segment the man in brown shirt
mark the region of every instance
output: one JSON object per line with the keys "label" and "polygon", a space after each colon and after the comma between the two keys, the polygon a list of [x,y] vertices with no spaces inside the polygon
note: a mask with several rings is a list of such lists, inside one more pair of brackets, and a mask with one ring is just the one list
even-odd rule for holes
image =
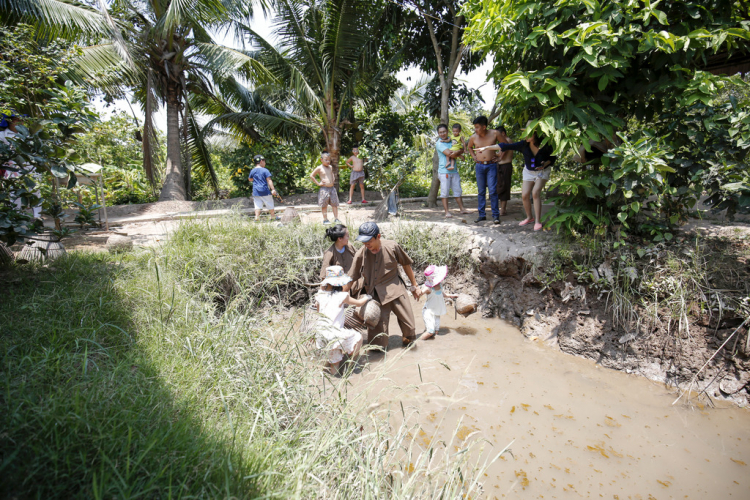
{"label": "man in brown shirt", "polygon": [[354,281],[364,277],[364,290],[381,304],[381,316],[378,325],[368,329],[368,342],[387,348],[389,322],[391,311],[396,315],[402,334],[404,346],[416,341],[416,325],[404,284],[400,278],[398,270],[399,264],[403,267],[411,283],[410,290],[414,298],[418,300],[420,295],[411,265],[412,260],[396,241],[382,240],[377,224],[367,221],[359,229],[357,240],[363,242],[364,246],[355,255],[349,274]]}

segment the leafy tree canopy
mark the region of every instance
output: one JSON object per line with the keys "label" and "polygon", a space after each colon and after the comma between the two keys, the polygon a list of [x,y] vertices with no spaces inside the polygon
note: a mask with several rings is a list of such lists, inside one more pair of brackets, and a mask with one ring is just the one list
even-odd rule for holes
{"label": "leafy tree canopy", "polygon": [[[648,227],[648,223],[674,224],[707,186],[713,186],[717,207],[737,208],[750,199],[737,190],[733,196],[726,188],[744,163],[750,140],[750,116],[746,102],[716,98],[727,85],[747,86],[739,77],[718,76],[704,69],[747,57],[750,38],[750,8],[746,2],[726,0],[700,1],[589,1],[559,0],[555,2],[507,0],[491,2],[469,0],[463,10],[470,20],[465,37],[474,48],[494,54],[494,67],[490,75],[499,89],[498,100],[502,108],[500,117],[506,123],[524,124],[530,120],[526,133],[536,130],[560,153],[577,150],[581,144],[591,152],[591,141],[609,140],[615,145],[628,142],[605,157],[606,171],[576,173],[580,181],[564,186],[576,199],[558,200],[557,211],[552,213],[555,223],[579,225],[588,220],[605,228],[611,219],[627,228]],[[657,179],[645,186],[638,181],[644,176]],[[604,219],[595,215],[604,207]],[[657,202],[646,201],[655,195]]]}

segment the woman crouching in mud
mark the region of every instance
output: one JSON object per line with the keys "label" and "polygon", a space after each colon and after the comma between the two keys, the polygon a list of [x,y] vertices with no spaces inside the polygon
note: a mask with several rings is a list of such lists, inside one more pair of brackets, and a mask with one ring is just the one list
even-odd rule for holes
{"label": "woman crouching in mud", "polygon": [[[356,252],[353,246],[349,242],[349,232],[346,226],[342,224],[336,224],[326,230],[326,236],[334,243],[324,252],[320,276],[321,282],[326,278],[326,270],[331,266],[341,266],[345,273],[349,274]],[[361,282],[353,282],[348,290],[353,297],[357,297],[361,288]]]}

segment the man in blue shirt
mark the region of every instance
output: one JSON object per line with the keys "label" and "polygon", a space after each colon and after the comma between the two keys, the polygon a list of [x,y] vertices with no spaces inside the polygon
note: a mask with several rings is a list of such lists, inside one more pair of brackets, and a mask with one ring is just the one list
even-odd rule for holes
{"label": "man in blue shirt", "polygon": [[248,179],[253,184],[253,199],[255,211],[255,221],[259,219],[263,206],[269,209],[271,218],[275,216],[273,196],[277,194],[271,179],[272,175],[269,170],[265,168],[266,162],[262,155],[256,155],[254,158],[255,167],[250,172]]}
{"label": "man in blue shirt", "polygon": [[441,196],[446,218],[452,217],[448,207],[448,203],[449,191],[452,191],[458,205],[462,214],[471,213],[465,209],[462,202],[462,192],[460,182],[460,177],[456,167],[449,164],[448,158],[458,158],[463,152],[463,147],[458,151],[451,151],[452,142],[449,137],[448,128],[446,124],[440,124],[437,128],[439,138],[436,143],[435,147],[438,153],[439,162],[438,175],[440,183]]}

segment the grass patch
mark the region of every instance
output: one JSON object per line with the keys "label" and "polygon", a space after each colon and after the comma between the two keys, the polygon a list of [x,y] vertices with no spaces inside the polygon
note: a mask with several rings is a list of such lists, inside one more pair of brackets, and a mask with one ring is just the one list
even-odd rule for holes
{"label": "grass patch", "polygon": [[717,329],[724,322],[750,316],[750,276],[747,265],[750,260],[750,245],[742,239],[709,238],[693,235],[678,242],[654,244],[640,247],[635,245],[616,246],[610,241],[588,236],[560,239],[543,260],[535,265],[533,272],[543,286],[574,280],[584,285],[606,300],[615,325],[629,332],[649,332],[659,329],[680,337],[690,336],[690,322],[700,321]]}
{"label": "grass patch", "polygon": [[[4,293],[0,308],[0,346],[2,356],[0,405],[0,496],[26,498],[219,498],[395,498],[476,496],[482,470],[463,448],[457,454],[415,449],[409,422],[390,428],[390,411],[367,411],[375,396],[363,392],[347,398],[345,381],[325,379],[315,361],[308,337],[293,328],[293,318],[271,315],[268,308],[231,306],[223,309],[215,300],[211,283],[222,273],[234,273],[244,304],[275,298],[279,302],[318,272],[319,262],[302,258],[317,255],[325,245],[320,227],[276,228],[230,219],[186,222],[163,248],[119,256],[75,253],[48,266],[17,267],[2,276]],[[434,445],[452,450],[452,442]]]}

